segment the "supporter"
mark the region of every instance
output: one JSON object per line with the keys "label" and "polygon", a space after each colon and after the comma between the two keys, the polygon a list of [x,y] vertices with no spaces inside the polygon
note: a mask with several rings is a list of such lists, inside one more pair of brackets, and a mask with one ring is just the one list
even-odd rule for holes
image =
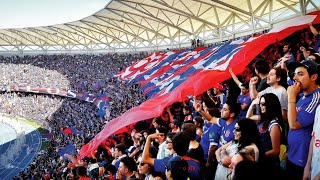
{"label": "supporter", "polygon": [[111,164],[115,166],[117,168],[119,167],[120,161],[122,158],[127,156],[126,151],[126,146],[123,144],[119,144],[115,146],[114,153],[114,159]]}
{"label": "supporter", "polygon": [[231,162],[232,157],[236,154],[241,151],[250,152],[254,154],[254,160],[257,161],[259,160],[259,148],[256,146],[259,146],[260,142],[259,141],[259,133],[256,127],[256,125],[252,120],[248,119],[241,119],[236,124],[233,131],[234,131],[234,139],[226,144],[220,147],[216,152],[216,157],[219,163],[217,169],[215,177],[215,179],[226,179],[229,173],[230,174],[231,172],[229,168],[228,168]]}
{"label": "supporter", "polygon": [[162,134],[157,138],[155,140],[159,145],[158,149],[157,159],[163,159],[165,157],[166,153],[166,137],[168,133],[168,129],[164,127],[160,127],[158,130],[159,134],[160,133]]}
{"label": "supporter", "polygon": [[[189,167],[188,168],[188,173],[190,180],[198,180],[202,179],[201,166],[199,162],[186,156],[187,152],[189,148],[189,143],[185,143],[190,141],[189,135],[184,132],[180,132],[175,135],[172,140],[173,146],[173,148],[177,155],[181,156],[183,159],[187,161]],[[155,167],[155,169],[159,172],[165,173],[166,169],[164,168],[168,165],[168,161],[175,156],[172,156],[162,159],[154,159],[148,156],[149,152],[149,147],[151,143],[151,140],[156,138],[160,136],[162,134],[158,133],[157,133],[150,135],[147,139],[145,148],[143,152],[142,159],[143,162]]]}
{"label": "supporter", "polygon": [[235,176],[234,175],[234,169],[237,164],[242,161],[255,161],[254,158],[255,160],[254,154],[251,154],[247,152],[241,151],[243,152],[240,152],[236,154],[231,158],[231,162],[229,166],[231,173],[231,177]]}
{"label": "supporter", "polygon": [[276,95],[280,101],[283,119],[287,119],[287,115],[288,105],[287,101],[288,97],[286,90],[287,84],[287,72],[283,69],[282,69],[278,67],[271,69],[267,77],[267,84],[271,86],[262,91],[258,93],[256,90],[257,79],[255,78],[251,78],[250,83],[250,95],[253,99],[257,97],[261,96],[266,93],[272,93]]}
{"label": "supporter", "polygon": [[310,179],[315,180],[319,180],[320,178],[320,164],[319,160],[320,156],[320,151],[319,146],[320,146],[319,142],[320,138],[320,113],[320,106],[319,104],[316,110],[315,119],[313,127],[312,138],[310,142],[310,147],[309,151],[308,158],[306,165],[304,169],[304,173],[303,180],[308,180]]}
{"label": "supporter", "polygon": [[[262,176],[261,175],[261,169],[258,164],[257,162],[253,161],[241,161],[235,166],[234,170],[234,174],[231,179],[234,180],[242,180],[244,179],[249,180],[262,179],[266,179]],[[271,171],[270,173],[272,173]]]}
{"label": "supporter", "polygon": [[173,143],[172,145],[172,140],[173,136],[177,133],[170,132],[167,134],[166,141],[166,146],[165,157],[172,156],[170,155],[174,154]]}
{"label": "supporter", "polygon": [[117,177],[116,179],[122,179],[122,177],[124,177],[128,180],[135,180],[137,179],[134,173],[134,171],[137,171],[137,167],[135,162],[133,158],[127,157],[123,157],[122,159],[121,157],[120,163],[118,168]]}
{"label": "supporter", "polygon": [[240,105],[236,103],[232,103],[231,101],[227,101],[221,110],[221,117],[219,118],[212,116],[208,113],[206,112],[202,109],[202,105],[198,103],[195,103],[194,106],[195,110],[199,112],[204,118],[208,119],[209,123],[216,124],[221,127],[221,133],[218,147],[220,147],[226,144],[232,140],[233,138],[233,130],[236,123],[236,119],[240,110]]}
{"label": "supporter", "polygon": [[213,91],[215,95],[216,98],[219,99],[220,105],[219,104],[219,109],[222,109],[224,104],[226,103],[227,99],[226,95],[222,92],[224,89],[222,85],[218,83],[213,86]]}
{"label": "supporter", "polygon": [[244,118],[246,117],[246,113],[251,103],[251,100],[249,90],[249,84],[247,83],[241,83],[237,77],[233,72],[231,68],[229,68],[229,71],[232,77],[232,78],[237,85],[241,90],[241,92],[239,96],[238,95],[237,104],[238,102],[241,106],[241,108],[238,119]]}
{"label": "supporter", "polygon": [[184,106],[183,109],[184,119],[184,123],[189,123],[187,122],[191,123],[189,122],[193,123],[192,110],[190,106]]}
{"label": "supporter", "polygon": [[[288,70],[294,69],[294,76],[293,78],[295,82],[294,85],[288,87],[288,121],[289,125],[288,144],[288,158],[287,171],[289,179],[302,179],[303,175],[304,168],[307,162],[308,155],[311,136],[312,128],[314,121],[316,107],[319,105],[320,101],[319,96],[320,92],[319,83],[320,85],[319,70],[319,65],[313,61],[307,60],[300,63],[289,64]],[[300,98],[301,99],[297,100],[297,96],[301,90]]]}
{"label": "supporter", "polygon": [[281,63],[282,65],[282,61],[287,61],[287,63],[294,62],[295,62],[295,59],[292,53],[291,52],[291,44],[287,43],[286,42],[283,46],[283,57],[278,60],[274,66],[274,67],[278,67]]}
{"label": "supporter", "polygon": [[187,155],[187,156],[200,162],[201,166],[204,167],[204,152],[202,147],[196,140],[196,128],[194,124],[192,123],[184,123],[182,126],[182,132],[186,132],[189,136],[190,140],[189,145],[189,149]]}
{"label": "supporter", "polygon": [[138,170],[139,174],[143,176],[145,178],[138,178],[141,179],[147,180],[154,179],[158,176],[159,176],[157,172],[156,171],[153,166],[149,166],[148,164],[143,162],[141,156],[139,156],[137,163]]}
{"label": "supporter", "polygon": [[79,180],[91,180],[91,178],[87,177],[87,169],[86,168],[82,166],[78,166],[77,169],[77,175],[79,176]]}
{"label": "supporter", "polygon": [[105,167],[104,178],[106,178],[108,180],[112,180],[116,179],[113,177],[116,175],[117,171],[116,167],[110,164],[107,164]]}
{"label": "supporter", "polygon": [[[256,91],[258,92],[262,91],[268,87],[270,86],[267,83],[267,78],[269,71],[269,65],[264,59],[256,61],[255,66],[255,72],[257,76],[253,77],[256,80],[254,81],[258,81],[258,79],[260,79],[260,83],[256,86]],[[253,93],[249,92],[251,93],[249,94],[255,94]]]}
{"label": "supporter", "polygon": [[171,122],[171,132],[176,133],[180,132],[180,130],[181,122],[179,120],[175,119],[174,119],[172,124]]}
{"label": "supporter", "polygon": [[198,116],[193,119],[193,123],[195,124],[196,128],[196,141],[200,143],[203,132],[204,119],[203,121],[202,117]]}
{"label": "supporter", "polygon": [[188,178],[188,165],[187,161],[183,159],[183,158],[179,156],[175,156],[169,160],[168,165],[166,171],[166,176],[168,180],[187,180]]}
{"label": "supporter", "polygon": [[176,119],[180,121],[181,122],[183,122],[184,118],[183,111],[183,104],[180,102],[176,102],[172,104],[171,108],[172,112],[171,114],[173,115],[173,119]]}
{"label": "supporter", "polygon": [[[280,179],[280,168],[279,163],[280,146],[281,134],[282,130],[281,125],[283,121],[282,119],[281,108],[280,103],[278,98],[275,94],[269,93],[265,93],[267,94],[262,95],[260,99],[255,99],[250,107],[248,111],[247,117],[249,118],[258,120],[258,124],[257,126],[260,135],[261,149],[263,155],[260,159],[262,166],[262,170],[267,170],[264,175],[264,177],[268,177],[268,179]],[[260,115],[253,115],[253,106],[258,105],[260,106]],[[274,173],[269,173],[270,170]]]}

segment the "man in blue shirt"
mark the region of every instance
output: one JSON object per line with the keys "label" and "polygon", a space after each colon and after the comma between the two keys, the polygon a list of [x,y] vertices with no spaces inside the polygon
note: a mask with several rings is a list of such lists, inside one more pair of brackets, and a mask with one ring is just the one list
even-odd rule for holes
{"label": "man in blue shirt", "polygon": [[[288,179],[302,179],[303,175],[304,168],[306,164],[309,150],[309,145],[311,138],[311,134],[313,126],[316,109],[320,102],[320,90],[319,86],[320,82],[320,78],[319,65],[315,62],[311,60],[306,60],[300,63],[290,63],[288,66],[289,71],[294,69],[294,76],[293,78],[295,82],[292,86],[289,86],[287,90],[288,94],[288,121],[289,125],[288,144],[288,163],[287,165]],[[296,97],[302,91],[299,101],[297,101]]]}
{"label": "man in blue shirt", "polygon": [[221,110],[221,118],[214,117],[204,111],[201,104],[195,102],[194,105],[195,110],[197,111],[211,123],[216,124],[221,127],[221,135],[220,135],[218,148],[226,144],[232,140],[233,140],[234,136],[233,132],[235,124],[236,124],[236,119],[239,113],[240,109],[240,105],[237,103],[233,103],[229,101],[227,101],[223,106]]}

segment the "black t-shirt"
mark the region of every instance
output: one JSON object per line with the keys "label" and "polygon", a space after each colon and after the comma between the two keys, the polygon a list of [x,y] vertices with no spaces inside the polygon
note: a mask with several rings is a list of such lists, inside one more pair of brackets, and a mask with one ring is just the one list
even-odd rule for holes
{"label": "black t-shirt", "polygon": [[199,146],[195,149],[189,149],[187,153],[187,156],[198,161],[199,161],[199,162],[203,168],[204,166],[204,162],[205,164],[204,157],[204,152],[202,147],[199,143]]}
{"label": "black t-shirt", "polygon": [[257,88],[257,92],[261,92],[262,91],[268,87],[270,86],[267,84],[267,78],[264,78],[263,80],[262,78]]}

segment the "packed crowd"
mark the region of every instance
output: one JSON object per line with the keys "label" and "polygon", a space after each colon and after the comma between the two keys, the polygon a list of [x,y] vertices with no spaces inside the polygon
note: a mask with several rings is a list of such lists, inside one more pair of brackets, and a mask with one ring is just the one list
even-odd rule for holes
{"label": "packed crowd", "polygon": [[[47,152],[41,153],[30,166],[38,165],[32,171],[26,170],[21,175],[21,177],[30,175],[40,180],[44,168],[51,172],[56,171],[52,163],[59,160],[57,152],[71,142],[76,146],[77,151],[103,128],[105,122],[117,117],[132,107],[136,106],[144,101],[144,95],[139,91],[135,85],[128,85],[124,83],[119,83],[117,79],[113,77],[117,72],[131,64],[132,62],[143,58],[144,54],[109,54],[105,55],[44,55],[17,57],[0,57],[1,75],[1,88],[0,100],[1,106],[0,111],[9,115],[31,119],[41,124],[46,124],[54,141],[49,142],[49,147]],[[8,91],[12,85],[23,86],[56,88],[63,90],[73,90],[79,92],[87,92],[91,94],[106,93],[110,98],[111,110],[111,115],[106,119],[101,119],[97,114],[97,108],[94,104],[75,99],[67,98],[55,95],[38,94]],[[80,135],[69,135],[61,133],[62,129],[72,127],[84,133]],[[101,85],[100,89],[94,86],[97,80]]]}
{"label": "packed crowd", "polygon": [[[55,133],[47,152],[37,158],[18,178],[23,179],[171,179],[175,180],[226,179],[320,179],[319,154],[320,82],[319,53],[320,33],[311,24],[309,28],[295,33],[284,40],[268,46],[248,67],[241,76],[237,76],[229,69],[232,78],[222,84],[217,84],[207,91],[184,102],[177,102],[166,108],[160,117],[142,121],[127,127],[127,132],[109,137],[88,157],[78,160],[77,155],[73,156],[66,154],[60,157],[56,152],[59,147],[65,146],[71,142],[77,144],[77,149],[87,141],[88,137],[76,135],[65,136],[59,133]],[[82,116],[89,113],[80,102],[76,103],[71,100],[68,105],[59,107],[64,111],[57,111],[48,119],[53,126],[58,128],[61,122],[66,126],[75,125],[82,130],[84,124],[76,124],[80,122],[86,124],[91,121],[98,131],[102,123],[91,119],[95,116]],[[134,104],[143,101],[143,97],[134,86],[131,92],[123,90],[127,97],[115,100],[113,106],[122,105],[119,109],[129,109],[121,104],[129,97],[133,97],[129,101]],[[75,88],[80,81],[75,81],[71,87]],[[125,85],[115,81],[117,88]],[[97,131],[91,131],[89,135],[94,135]],[[88,73],[83,77],[88,77],[92,73]],[[88,88],[87,90],[93,92],[96,90]],[[60,119],[57,114],[62,114]]]}

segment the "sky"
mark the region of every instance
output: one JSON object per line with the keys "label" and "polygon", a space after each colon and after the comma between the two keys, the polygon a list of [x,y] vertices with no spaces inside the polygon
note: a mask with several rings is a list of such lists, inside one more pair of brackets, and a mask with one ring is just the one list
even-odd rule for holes
{"label": "sky", "polygon": [[0,0],[0,29],[15,28],[33,27],[40,26],[45,26],[65,23],[75,21],[91,15],[97,12],[102,9],[107,5],[110,0]]}

